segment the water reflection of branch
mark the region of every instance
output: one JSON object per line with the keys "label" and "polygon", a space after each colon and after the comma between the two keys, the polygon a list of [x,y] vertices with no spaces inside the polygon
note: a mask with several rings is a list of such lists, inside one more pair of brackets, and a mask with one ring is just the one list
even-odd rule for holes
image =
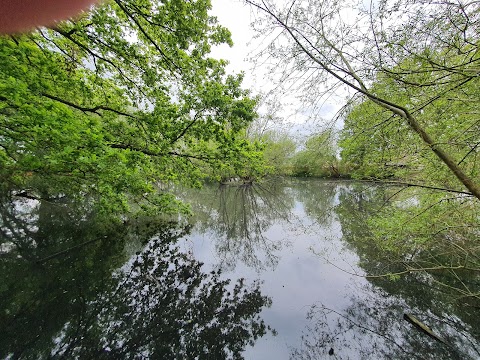
{"label": "water reflection of branch", "polygon": [[[369,359],[374,358],[415,359],[473,359],[480,355],[478,345],[458,318],[444,314],[441,308],[441,316],[429,311],[423,312],[419,309],[408,307],[401,298],[389,296],[366,285],[364,293],[357,291],[351,298],[351,305],[341,311],[330,308],[322,304],[312,305],[307,317],[309,323],[302,337],[302,347],[291,350],[292,359],[301,359],[324,358],[328,348],[333,348],[340,359]],[[437,332],[442,334],[448,344],[439,343],[419,331],[412,330],[411,325],[402,319],[405,311],[420,314]]]}
{"label": "water reflection of branch", "polygon": [[66,254],[75,250],[77,250],[85,246],[90,244],[101,240],[105,238],[94,238],[96,239],[91,239],[82,243],[57,252],[42,258],[36,261],[39,264],[46,262],[55,258]]}
{"label": "water reflection of branch", "polygon": [[[311,249],[312,253],[322,258],[323,261],[343,272],[350,275],[367,279],[385,278],[389,279],[417,272],[439,271],[454,270],[465,270],[469,271],[480,272],[480,268],[468,267],[464,265],[452,266],[448,266],[442,265],[430,267],[419,267],[417,268],[413,267],[404,261],[396,262],[398,264],[403,264],[406,268],[406,270],[395,272],[389,272],[381,274],[371,275],[362,274],[344,269],[333,262],[324,257],[319,253],[312,248]],[[388,265],[392,266],[393,262],[390,262]],[[353,268],[355,266],[350,266]]]}
{"label": "water reflection of branch", "polygon": [[[92,233],[88,234],[93,240],[109,238],[92,246],[82,246],[75,251],[55,258],[43,265],[27,261],[23,258],[11,257],[0,263],[0,273],[3,283],[0,295],[0,308],[4,309],[0,315],[0,358],[32,359],[97,358],[127,359],[136,358],[242,358],[241,353],[248,344],[252,344],[269,330],[259,315],[263,307],[271,305],[271,300],[261,294],[259,281],[249,285],[242,279],[235,282],[222,278],[219,272],[204,272],[201,264],[189,254],[180,251],[174,244],[188,233],[188,228],[173,228],[166,223],[159,227],[153,220],[144,224],[142,219],[137,219],[129,226],[119,226],[115,231],[107,229],[100,223],[81,224],[89,227]],[[81,242],[85,233],[74,231],[78,225],[74,218],[53,219],[51,226],[60,226],[73,235],[70,245]],[[126,259],[124,252],[126,239],[131,239],[128,232],[134,233],[144,248],[120,268]],[[52,238],[45,250],[49,253],[57,246]],[[48,216],[42,226],[47,227]]]}
{"label": "water reflection of branch", "polygon": [[[303,342],[301,348],[291,350],[291,359],[302,359],[325,358],[327,348],[330,348],[330,354],[336,353],[338,359],[353,359],[390,358],[391,355],[395,354],[394,359],[413,359],[415,358],[422,359],[423,357],[411,351],[406,350],[402,344],[395,340],[394,337],[386,333],[387,329],[375,329],[371,328],[367,325],[364,316],[354,320],[354,315],[350,309],[344,312],[349,316],[322,305],[313,305],[308,313],[307,317],[311,324],[307,328],[302,337]],[[397,351],[390,351],[392,344]],[[400,357],[399,354],[403,354],[407,357]],[[395,332],[392,328],[391,333]]]}
{"label": "water reflection of branch", "polygon": [[338,190],[337,188],[338,184],[324,181],[305,181],[300,184],[302,184],[301,188],[298,188],[296,196],[303,204],[307,215],[313,218],[321,227],[326,228],[330,227],[335,216],[334,207],[335,209],[335,196]]}
{"label": "water reflection of branch", "polygon": [[[278,249],[275,244],[265,237],[264,233],[271,224],[274,212],[267,213],[269,209],[263,205],[266,203],[261,196],[253,191],[254,186],[244,186],[235,188],[223,187],[220,191],[220,202],[219,206],[220,216],[220,222],[216,228],[224,232],[224,236],[218,239],[216,244],[217,252],[222,255],[223,265],[228,267],[233,268],[238,258],[241,258],[244,263],[257,269],[275,266],[278,261],[278,256],[274,253]],[[264,254],[264,261],[260,260],[259,253]]]}
{"label": "water reflection of branch", "polygon": [[[284,239],[273,239],[265,235],[268,229],[281,222],[287,222],[293,206],[293,197],[287,193],[285,188],[282,184],[229,186],[224,185],[216,188],[214,196],[210,195],[210,207],[205,208],[206,202],[201,200],[202,207],[195,204],[195,193],[188,198],[194,203],[193,208],[196,213],[205,212],[207,216],[197,217],[199,222],[197,228],[213,230],[216,235],[214,239],[216,251],[221,261],[219,267],[233,269],[240,260],[247,265],[257,270],[275,267],[278,262],[278,252],[285,243]],[[198,198],[204,192],[212,191],[210,186],[198,192]],[[217,200],[212,202],[212,198]]]}
{"label": "water reflection of branch", "polygon": [[[409,303],[425,310],[443,306],[472,326],[472,334],[478,334],[479,324],[476,317],[471,314],[478,309],[480,297],[478,290],[479,262],[478,247],[474,240],[478,232],[473,228],[468,231],[459,232],[466,227],[457,227],[458,223],[446,221],[448,226],[455,226],[455,232],[439,234],[439,226],[443,232],[446,224],[432,223],[426,217],[419,222],[418,228],[412,223],[412,229],[406,229],[403,236],[392,235],[396,240],[392,242],[382,225],[389,226],[396,221],[400,224],[404,224],[406,219],[411,219],[412,214],[418,214],[421,203],[405,208],[392,206],[386,213],[392,218],[387,221],[371,223],[371,215],[384,205],[385,197],[391,189],[379,188],[367,194],[363,192],[366,196],[359,198],[347,192],[340,194],[340,203],[336,210],[342,225],[343,239],[349,248],[360,257],[357,268],[350,271],[346,269],[340,269],[353,276],[360,276],[381,287],[393,295],[401,296]],[[457,207],[458,203],[454,202],[451,209],[447,203],[441,213],[441,219],[449,220],[453,216],[462,212]],[[428,196],[427,205],[433,203]],[[417,242],[416,236],[421,237]],[[464,221],[459,223],[465,225]]]}
{"label": "water reflection of branch", "polygon": [[31,223],[23,218],[24,214],[16,209],[16,205],[20,205],[23,203],[19,202],[15,203],[7,198],[0,202],[0,228],[1,240],[0,244],[13,244],[17,250],[21,252],[26,258],[30,258],[29,250],[33,249],[32,239],[34,238],[35,232]]}

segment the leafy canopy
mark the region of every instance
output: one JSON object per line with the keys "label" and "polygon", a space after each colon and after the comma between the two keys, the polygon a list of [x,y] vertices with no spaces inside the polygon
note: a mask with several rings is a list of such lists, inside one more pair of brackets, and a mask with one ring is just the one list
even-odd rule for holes
{"label": "leafy canopy", "polygon": [[241,86],[242,75],[226,75],[225,61],[212,59],[208,55],[212,46],[223,43],[232,44],[229,31],[208,14],[211,5],[209,0],[189,1],[167,0],[160,2],[144,0],[114,0],[105,2],[79,18],[61,23],[54,27],[37,29],[33,34],[0,37],[0,182],[2,187],[23,196],[49,198],[67,195],[83,202],[86,194],[93,195],[100,208],[106,211],[125,211],[133,201],[142,206],[166,211],[178,208],[173,196],[158,190],[168,183],[175,182],[198,187],[200,179],[222,166],[231,166],[238,172],[247,162],[244,158],[255,157],[255,149],[242,135],[243,129],[256,117],[255,102]]}

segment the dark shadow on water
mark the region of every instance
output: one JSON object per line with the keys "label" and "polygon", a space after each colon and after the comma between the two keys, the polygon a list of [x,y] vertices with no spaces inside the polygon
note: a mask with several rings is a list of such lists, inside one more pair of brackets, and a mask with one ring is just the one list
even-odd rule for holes
{"label": "dark shadow on water", "polygon": [[[271,300],[261,294],[258,281],[248,285],[245,280],[225,280],[216,272],[205,272],[201,264],[174,244],[189,232],[189,228],[178,228],[166,222],[153,219],[134,219],[109,226],[107,219],[96,219],[94,215],[78,209],[69,209],[68,204],[10,203],[1,205],[2,253],[0,257],[0,309],[0,358],[26,359],[63,358],[102,359],[160,358],[183,359],[240,358],[244,348],[269,331],[259,315],[263,308],[270,305]],[[133,237],[136,241],[139,251],[133,256],[125,250]]]}

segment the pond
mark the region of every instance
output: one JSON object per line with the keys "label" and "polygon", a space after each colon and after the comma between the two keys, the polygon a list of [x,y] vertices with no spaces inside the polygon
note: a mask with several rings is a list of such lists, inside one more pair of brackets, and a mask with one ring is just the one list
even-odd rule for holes
{"label": "pond", "polygon": [[[366,239],[366,222],[370,212],[387,198],[383,187],[349,182],[299,180],[274,181],[254,186],[231,186],[208,185],[202,190],[178,190],[178,196],[191,204],[194,216],[178,225],[163,217],[126,219],[122,224],[110,225],[85,208],[75,208],[66,203],[51,203],[28,200],[1,203],[1,273],[0,358],[187,358],[306,359],[480,359],[480,327],[477,310],[453,305],[425,274],[413,274],[396,279],[364,276],[384,273],[386,262]],[[427,324],[440,339],[432,338],[404,319],[405,313]]]}

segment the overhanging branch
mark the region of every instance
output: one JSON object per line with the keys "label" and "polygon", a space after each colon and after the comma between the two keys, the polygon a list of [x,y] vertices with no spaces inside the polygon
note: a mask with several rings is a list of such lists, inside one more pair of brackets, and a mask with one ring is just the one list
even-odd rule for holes
{"label": "overhanging branch", "polygon": [[210,157],[204,156],[199,156],[190,154],[180,153],[175,151],[161,152],[156,152],[146,149],[139,148],[135,146],[127,144],[112,143],[108,144],[111,148],[127,150],[139,152],[149,156],[156,157],[161,157],[172,156],[193,159],[201,160],[207,162],[215,159]]}
{"label": "overhanging branch", "polygon": [[131,118],[135,118],[133,115],[114,109],[107,106],[102,105],[98,105],[94,107],[90,108],[81,106],[76,104],[60,98],[56,96],[45,93],[42,93],[42,96],[49,98],[49,99],[57,101],[64,104],[81,111],[83,112],[87,112],[94,113],[97,115],[101,116],[101,113],[98,112],[98,110],[103,110],[108,111],[124,116]]}
{"label": "overhanging branch", "polygon": [[[357,83],[350,81],[342,76],[333,68],[309,50],[308,46],[322,55],[322,53],[305,35],[298,30],[288,25],[277,15],[270,9],[264,0],[262,0],[263,6],[252,0],[246,0],[247,3],[258,9],[274,19],[275,22],[284,30],[285,30],[299,48],[302,51],[315,63],[319,65],[326,72],[342,83],[355,90],[363,94],[369,99],[378,105],[392,112],[405,120],[409,126],[422,140],[431,150],[450,170],[455,176],[471,193],[475,197],[480,201],[480,185],[478,184],[461,169],[457,163],[444,149],[440,147],[406,107],[400,105],[378,96],[369,91],[355,72],[351,66],[345,72],[352,77]],[[340,51],[329,41],[322,35],[327,45],[338,54],[342,55]],[[344,57],[342,57],[342,61],[348,66],[350,66]]]}

